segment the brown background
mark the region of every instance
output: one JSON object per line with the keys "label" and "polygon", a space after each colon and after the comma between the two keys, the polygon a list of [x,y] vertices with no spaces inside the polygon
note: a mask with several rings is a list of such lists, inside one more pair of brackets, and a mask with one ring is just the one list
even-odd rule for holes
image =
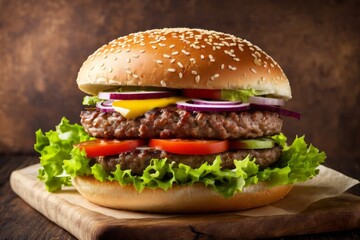
{"label": "brown background", "polygon": [[326,152],[328,156],[328,165],[343,158],[352,158],[355,162],[354,167],[359,168],[360,154],[360,132],[359,128],[360,112],[360,1],[202,1],[198,0],[186,1],[100,1],[94,0],[64,1],[50,1],[34,0],[12,1],[0,0],[0,153],[5,154],[33,153],[34,133],[39,127],[47,131],[55,126],[62,116],[67,116],[73,122],[78,120],[83,95],[77,88],[75,81],[79,69],[83,61],[100,46],[119,36],[146,29],[183,26],[217,30],[233,34],[247,39],[259,46],[278,61],[290,80],[293,92],[293,100],[288,103],[287,108],[302,112],[302,120],[285,119],[284,131],[291,139],[297,134],[306,134],[307,140]]}

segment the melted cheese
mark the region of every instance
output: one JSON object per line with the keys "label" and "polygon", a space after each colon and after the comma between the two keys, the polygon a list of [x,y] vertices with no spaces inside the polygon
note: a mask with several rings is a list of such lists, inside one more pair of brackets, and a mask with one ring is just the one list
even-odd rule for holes
{"label": "melted cheese", "polygon": [[163,107],[167,106],[171,104],[174,104],[179,101],[183,101],[185,99],[181,97],[169,97],[167,98],[152,99],[136,100],[117,100],[113,102],[113,108],[118,112],[124,117],[128,119],[133,119],[142,115],[148,111],[158,107]]}

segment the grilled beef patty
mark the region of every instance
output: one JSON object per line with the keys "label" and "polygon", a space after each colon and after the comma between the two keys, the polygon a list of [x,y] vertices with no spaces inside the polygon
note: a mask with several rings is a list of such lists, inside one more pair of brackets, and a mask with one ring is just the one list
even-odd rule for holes
{"label": "grilled beef patty", "polygon": [[280,156],[282,150],[280,146],[273,147],[275,148],[256,150],[243,150],[229,151],[218,154],[206,155],[181,155],[173,154],[163,151],[150,148],[141,149],[141,148],[114,156],[98,157],[91,160],[93,164],[96,162],[101,164],[105,171],[109,173],[116,170],[116,165],[120,164],[122,170],[131,169],[133,174],[137,175],[141,175],[143,171],[150,163],[151,159],[161,159],[166,158],[170,162],[175,162],[175,166],[181,163],[191,166],[193,168],[197,168],[205,162],[212,163],[217,155],[219,155],[222,162],[221,166],[225,169],[232,169],[235,167],[233,161],[236,160],[242,160],[248,155],[256,158],[255,162],[262,168],[265,168],[277,161]]}
{"label": "grilled beef patty", "polygon": [[115,138],[119,139],[130,138],[183,138],[206,139],[222,139],[255,138],[277,134],[281,131],[282,123],[283,122],[278,113],[266,111],[221,112],[204,112],[188,111],[179,109],[174,106],[154,109],[135,119],[127,119],[122,117],[120,113],[116,112],[105,113],[95,109],[91,110],[86,110],[81,112],[81,122],[85,129],[91,136],[99,138]]}

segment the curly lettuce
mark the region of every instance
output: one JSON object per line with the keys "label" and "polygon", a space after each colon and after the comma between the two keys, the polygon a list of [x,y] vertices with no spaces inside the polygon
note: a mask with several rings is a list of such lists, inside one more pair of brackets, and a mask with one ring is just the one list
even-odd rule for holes
{"label": "curly lettuce", "polygon": [[[37,151],[41,153],[41,163],[44,168],[39,171],[39,178],[44,181],[49,191],[55,191],[61,189],[61,185],[70,185],[70,177],[86,175],[91,175],[101,182],[106,181],[117,181],[120,185],[133,184],[138,191],[142,191],[145,188],[160,188],[167,190],[175,184],[180,185],[191,185],[195,183],[202,183],[225,197],[230,197],[239,192],[245,187],[262,181],[267,182],[272,186],[292,184],[305,181],[319,174],[317,168],[325,159],[326,155],[313,146],[306,143],[303,137],[296,137],[291,145],[287,145],[286,138],[282,133],[272,137],[276,143],[283,147],[283,152],[278,162],[273,166],[263,169],[259,168],[254,159],[249,156],[241,160],[234,160],[235,169],[222,169],[220,156],[216,157],[213,163],[204,163],[198,168],[194,169],[187,165],[179,163],[178,165],[165,159],[152,159],[149,166],[146,168],[141,176],[133,175],[131,170],[122,170],[118,164],[116,170],[108,173],[98,163],[91,165],[84,151],[69,146],[71,140],[71,144],[90,139],[81,126],[75,124],[73,128],[64,118],[59,125],[66,125],[61,128],[66,130],[68,138],[63,139],[68,142],[60,145],[62,138],[55,136],[57,134],[64,135],[58,131],[44,134],[37,132],[37,143],[35,144]],[[50,134],[56,141],[49,140]],[[50,145],[57,150],[50,150]],[[76,137],[79,133],[82,137]]]}
{"label": "curly lettuce", "polygon": [[51,192],[60,190],[62,185],[68,186],[71,185],[71,180],[69,175],[63,170],[64,161],[62,160],[71,158],[70,152],[72,151],[73,145],[80,142],[89,140],[90,136],[85,131],[82,126],[75,124],[70,124],[68,119],[62,118],[60,123],[56,127],[55,131],[51,130],[44,134],[40,129],[35,133],[36,137],[36,141],[33,148],[40,154],[40,163],[42,167],[39,171],[38,178],[45,182],[46,189]]}

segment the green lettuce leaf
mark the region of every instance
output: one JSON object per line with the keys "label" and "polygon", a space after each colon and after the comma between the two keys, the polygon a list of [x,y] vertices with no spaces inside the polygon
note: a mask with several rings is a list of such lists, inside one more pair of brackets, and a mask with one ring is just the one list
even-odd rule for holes
{"label": "green lettuce leaf", "polygon": [[56,131],[50,130],[44,134],[40,129],[36,133],[36,143],[34,144],[34,148],[40,155],[40,163],[42,167],[39,171],[38,178],[45,182],[46,188],[50,192],[60,190],[62,185],[66,186],[71,185],[71,178],[64,172],[63,165],[64,165],[63,160],[71,157],[70,153],[72,150],[74,144],[84,141],[89,140],[90,136],[86,133],[82,126],[75,124],[70,124],[66,118],[62,118],[60,123],[56,127]]}
{"label": "green lettuce leaf", "polygon": [[82,104],[85,105],[91,106],[95,106],[97,103],[98,102],[103,101],[97,97],[99,96],[85,96],[83,99]]}
{"label": "green lettuce leaf", "polygon": [[228,90],[224,89],[222,90],[221,91],[221,99],[224,100],[233,101],[237,101],[248,102],[248,100],[250,96],[256,96],[268,94],[266,93],[268,92],[251,89],[230,90]]}
{"label": "green lettuce leaf", "polygon": [[201,183],[211,188],[225,197],[230,197],[239,192],[245,187],[262,181],[266,182],[272,186],[292,184],[305,181],[319,174],[317,168],[325,159],[326,155],[313,146],[306,143],[303,137],[297,137],[290,146],[286,144],[287,139],[282,133],[271,138],[284,149],[278,162],[273,166],[263,169],[259,168],[254,159],[249,156],[242,160],[234,160],[235,169],[222,169],[220,156],[216,157],[213,163],[204,163],[198,168],[194,169],[184,164],[176,165],[166,159],[152,159],[149,166],[145,169],[142,176],[133,175],[130,170],[122,170],[118,164],[115,171],[108,173],[97,163],[91,166],[85,152],[72,146],[79,142],[89,140],[89,136],[79,124],[69,124],[67,119],[63,118],[60,124],[56,127],[56,131],[50,131],[44,134],[40,130],[36,132],[36,143],[34,147],[41,155],[40,161],[43,168],[39,170],[39,179],[45,182],[46,188],[50,191],[60,190],[62,185],[71,185],[70,176],[93,175],[98,181],[117,181],[120,185],[133,184],[137,190],[141,191],[145,188],[159,188],[167,190],[175,184],[180,185],[191,185],[197,183]]}
{"label": "green lettuce leaf", "polygon": [[286,143],[286,138],[282,133],[272,138],[283,147],[282,155],[277,163],[274,167],[264,169],[259,176],[259,181],[269,181],[272,185],[276,185],[293,184],[299,182],[303,182],[317,175],[318,171],[317,167],[326,160],[326,154],[323,152],[319,152],[319,150],[311,144],[309,146],[305,141],[304,136],[300,137],[296,137],[292,144],[289,147]]}

